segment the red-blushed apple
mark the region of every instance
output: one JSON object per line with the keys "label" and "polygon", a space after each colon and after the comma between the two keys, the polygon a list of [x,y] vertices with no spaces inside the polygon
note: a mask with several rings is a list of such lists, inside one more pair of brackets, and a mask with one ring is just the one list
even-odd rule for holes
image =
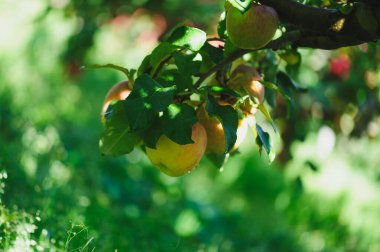
{"label": "red-blushed apple", "polygon": [[228,36],[232,43],[236,46],[243,49],[255,49],[262,48],[271,41],[277,29],[279,20],[276,11],[271,7],[263,5],[253,5],[243,14],[238,9],[231,6],[227,11],[226,16],[226,27]]}
{"label": "red-blushed apple", "polygon": [[123,81],[114,85],[107,93],[104,100],[101,112],[101,120],[104,125],[106,121],[105,114],[106,112],[108,107],[112,101],[119,100],[123,100],[127,98],[131,91],[128,85],[128,81]]}

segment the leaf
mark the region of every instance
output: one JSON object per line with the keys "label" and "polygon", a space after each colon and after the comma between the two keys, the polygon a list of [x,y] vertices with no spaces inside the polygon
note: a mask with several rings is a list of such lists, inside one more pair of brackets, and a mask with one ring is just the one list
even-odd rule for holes
{"label": "leaf", "polygon": [[185,75],[177,71],[174,75],[174,82],[177,88],[177,92],[176,93],[183,91],[192,87],[193,81],[190,75]]}
{"label": "leaf", "polygon": [[260,83],[266,87],[275,91],[281,94],[281,96],[283,96],[286,100],[290,101],[291,99],[280,87],[273,83],[264,81],[259,81]]}
{"label": "leaf", "polygon": [[209,153],[207,154],[206,155],[207,159],[218,169],[221,171],[222,169],[223,171],[224,166],[228,159],[230,155],[228,153],[226,154],[219,154]]}
{"label": "leaf", "polygon": [[245,13],[249,8],[252,3],[252,0],[227,0],[227,2],[228,2],[234,7],[238,9],[243,13]]}
{"label": "leaf", "polygon": [[155,116],[160,112],[164,111],[171,102],[173,98],[175,90],[175,86],[169,87],[164,87],[155,81],[147,74],[142,74],[135,82],[134,87],[131,93],[124,102],[126,107],[126,112],[130,125],[132,131],[143,130],[147,129],[150,125]]}
{"label": "leaf", "polygon": [[167,42],[162,42],[152,51],[150,59],[150,63],[154,70],[157,66],[174,52],[179,48]]}
{"label": "leaf", "polygon": [[339,5],[339,10],[342,14],[347,15],[353,10],[353,4],[351,3],[347,4],[344,4],[340,6]]}
{"label": "leaf", "polygon": [[301,55],[298,51],[294,49],[291,49],[277,54],[280,56],[281,60],[282,59],[288,64],[293,65],[300,64],[301,60]]}
{"label": "leaf", "polygon": [[196,55],[194,54],[186,55],[180,52],[173,52],[173,57],[178,68],[179,72],[181,72],[181,74],[191,75],[198,76],[201,64],[201,61],[197,60],[195,60]]}
{"label": "leaf", "polygon": [[205,43],[201,49],[200,51],[202,55],[207,54],[211,60],[214,64],[218,64],[220,62],[224,59],[223,50],[223,48],[217,47],[215,47],[208,43]]}
{"label": "leaf", "polygon": [[192,87],[193,80],[192,79],[191,75],[184,74],[180,72],[176,69],[168,69],[170,70],[166,70],[162,71],[158,79],[159,83],[166,87],[173,86],[174,84],[177,88],[176,93],[183,91]]}
{"label": "leaf", "polygon": [[152,69],[152,67],[150,63],[151,61],[151,56],[150,54],[148,55],[144,58],[137,71],[137,75],[139,76],[145,73],[149,73]]}
{"label": "leaf", "polygon": [[258,124],[256,124],[256,128],[257,134],[256,143],[257,143],[259,147],[259,150],[260,154],[263,146],[268,155],[270,154],[271,149],[270,142],[270,138],[269,134],[262,129]]}
{"label": "leaf", "polygon": [[106,126],[105,130],[102,135],[100,141],[100,150],[103,155],[110,155],[114,156],[126,154],[130,153],[133,149],[136,144],[140,141],[140,137],[135,133],[131,133],[127,115],[126,108],[121,100],[112,105],[112,110],[109,112],[108,119],[106,122]]}
{"label": "leaf", "polygon": [[226,58],[236,51],[240,49],[236,47],[230,40],[231,39],[227,39],[225,43],[224,50],[224,57]]}
{"label": "leaf", "polygon": [[208,95],[206,102],[206,109],[207,113],[211,116],[216,116],[221,123],[223,127],[225,135],[226,143],[226,153],[228,153],[233,147],[236,141],[237,137],[238,117],[238,113],[234,110],[232,106],[227,105],[223,106],[219,105],[216,99],[212,95]]}
{"label": "leaf", "polygon": [[258,109],[263,113],[266,118],[271,124],[275,132],[277,132],[277,129],[275,124],[270,114],[264,105],[262,103],[258,105]]}
{"label": "leaf", "polygon": [[221,38],[226,38],[228,37],[226,31],[226,12],[223,12],[220,17],[220,19],[218,23],[217,30],[218,36]]}
{"label": "leaf", "polygon": [[167,41],[177,29],[183,26],[185,26],[185,24],[189,21],[185,20],[183,20],[179,22],[175,24],[176,25],[169,30],[169,31],[164,34],[162,38],[164,40],[162,41]]}
{"label": "leaf", "polygon": [[290,78],[287,74],[281,71],[280,70],[277,74],[277,78],[278,86],[281,87],[288,96],[291,96],[292,91],[298,91],[303,92],[307,91],[307,88],[302,87],[297,83]]}
{"label": "leaf", "polygon": [[218,86],[204,86],[206,87],[202,87],[209,92],[216,93],[222,93],[227,94],[233,97],[240,98],[241,96],[240,94],[229,88]]}
{"label": "leaf", "polygon": [[158,117],[160,116],[156,116],[153,120],[153,121],[149,128],[142,133],[142,138],[144,142],[145,146],[155,149],[156,148],[156,144],[160,137],[163,133],[163,131],[160,118]]}
{"label": "leaf", "polygon": [[200,50],[203,45],[206,41],[207,37],[205,32],[197,28],[186,26],[181,26],[174,31],[168,39],[167,42],[168,42],[176,46],[187,48],[193,51],[197,51]]}
{"label": "leaf", "polygon": [[168,108],[164,112],[162,117],[163,131],[166,136],[173,141],[177,143],[182,145],[189,144],[193,143],[192,136],[192,127],[197,121],[196,113],[193,107],[186,104],[170,104]]}

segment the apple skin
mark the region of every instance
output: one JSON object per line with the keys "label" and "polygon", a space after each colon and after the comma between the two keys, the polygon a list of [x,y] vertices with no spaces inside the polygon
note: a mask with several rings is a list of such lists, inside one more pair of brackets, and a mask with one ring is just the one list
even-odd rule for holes
{"label": "apple skin", "polygon": [[[197,113],[197,117],[200,122],[204,127],[207,133],[207,143],[206,154],[216,154],[221,155],[226,153],[226,143],[224,130],[222,125],[220,121],[215,117],[210,117],[203,106],[198,108]],[[235,151],[245,139],[248,127],[247,122],[243,119],[238,121],[237,139],[231,151]]]}
{"label": "apple skin", "polygon": [[231,88],[238,91],[245,90],[248,94],[257,98],[260,104],[264,101],[265,95],[265,88],[259,81],[263,80],[263,79],[256,69],[250,66],[242,64],[240,65],[232,72],[231,77],[227,85]]}
{"label": "apple skin", "polygon": [[231,7],[227,10],[226,19],[226,27],[228,36],[232,43],[236,46],[243,49],[256,49],[264,47],[265,45],[269,43],[275,34],[279,22],[277,13],[272,7],[261,5],[252,5],[243,15],[237,8]]}
{"label": "apple skin", "polygon": [[193,170],[200,161],[203,156],[206,149],[207,143],[207,136],[205,128],[199,123],[197,123],[192,126],[192,140],[195,142],[191,144],[181,145],[176,143],[168,138],[167,136],[163,135],[160,137],[156,145],[156,149],[146,147],[146,153],[152,164],[158,168],[162,172],[170,176],[175,177],[181,176]]}
{"label": "apple skin", "polygon": [[107,93],[103,102],[103,104],[101,112],[101,120],[104,125],[106,121],[105,114],[109,105],[112,101],[118,100],[122,100],[126,99],[129,95],[131,91],[128,84],[128,81],[123,81],[114,85]]}

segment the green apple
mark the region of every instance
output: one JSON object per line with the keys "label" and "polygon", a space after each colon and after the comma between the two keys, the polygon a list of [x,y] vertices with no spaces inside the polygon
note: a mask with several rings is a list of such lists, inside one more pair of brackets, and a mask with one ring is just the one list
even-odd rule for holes
{"label": "green apple", "polygon": [[278,24],[278,16],[275,10],[271,7],[263,5],[252,5],[243,15],[237,8],[231,7],[227,10],[226,19],[226,27],[228,36],[232,43],[236,46],[243,49],[256,49],[261,48],[271,41],[276,31]]}

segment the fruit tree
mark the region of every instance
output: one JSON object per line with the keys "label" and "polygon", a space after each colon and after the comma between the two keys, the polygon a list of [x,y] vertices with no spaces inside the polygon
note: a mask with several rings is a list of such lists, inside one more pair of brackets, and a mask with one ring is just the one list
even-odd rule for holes
{"label": "fruit tree", "polygon": [[[259,152],[264,151],[273,158],[269,130],[275,135],[278,131],[285,138],[293,131],[292,124],[301,119],[297,103],[297,95],[308,90],[292,80],[292,72],[298,71],[302,57],[298,49],[305,48],[331,50],[349,46],[366,45],[367,51],[373,51],[380,36],[380,3],[371,0],[353,1],[325,1],[315,0],[303,1],[283,0],[227,0],[217,28],[217,36],[207,34],[202,29],[180,23],[162,37],[162,41],[144,59],[138,69],[127,69],[113,64],[92,66],[96,68],[108,67],[123,71],[126,75],[128,95],[114,94],[124,89],[111,89],[112,97],[106,96],[107,104],[102,113],[105,129],[100,141],[101,152],[106,155],[121,155],[130,153],[135,147],[142,148],[147,154],[152,163],[165,173],[172,176],[180,176],[193,169],[205,154],[216,166],[221,167],[230,155],[235,153],[248,128],[253,131]],[[341,55],[331,62],[330,72],[332,76],[347,79],[352,64],[346,55]],[[296,116],[280,127],[276,125],[276,118],[284,119],[295,111]],[[255,120],[259,113],[266,121]],[[272,129],[261,126],[269,124]],[[373,106],[380,108],[378,101]],[[108,105],[110,99],[116,100]]]}

